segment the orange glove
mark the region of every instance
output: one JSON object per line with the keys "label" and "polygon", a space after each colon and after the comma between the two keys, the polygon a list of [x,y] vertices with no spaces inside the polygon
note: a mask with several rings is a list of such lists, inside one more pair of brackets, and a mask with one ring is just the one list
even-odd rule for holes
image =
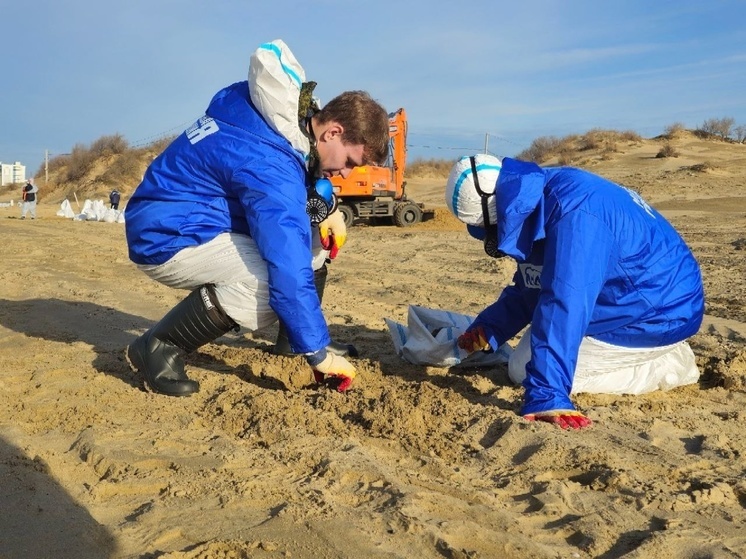
{"label": "orange glove", "polygon": [[470,353],[478,351],[485,351],[491,349],[491,347],[481,326],[473,329],[468,330],[458,337],[457,344],[460,348],[465,350]]}
{"label": "orange glove", "polygon": [[323,221],[319,225],[320,240],[322,247],[330,252],[329,258],[333,260],[337,255],[339,251],[346,241],[347,232],[343,214],[338,208]]}
{"label": "orange glove", "polygon": [[336,355],[331,352],[327,352],[327,356],[319,363],[313,367],[314,378],[318,384],[326,384],[331,386],[340,392],[346,391],[351,385],[357,373],[354,366],[342,356]]}
{"label": "orange glove", "polygon": [[578,430],[592,425],[592,420],[576,410],[570,410],[560,409],[558,410],[550,410],[523,415],[524,419],[531,421],[541,421],[551,423],[557,425],[563,429],[573,429]]}

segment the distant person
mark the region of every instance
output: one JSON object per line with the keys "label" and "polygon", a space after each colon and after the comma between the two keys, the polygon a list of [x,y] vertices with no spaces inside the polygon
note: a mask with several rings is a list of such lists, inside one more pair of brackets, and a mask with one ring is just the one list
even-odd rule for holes
{"label": "distant person", "polygon": [[526,419],[544,421],[575,429],[591,425],[591,420],[575,409],[569,395],[576,392],[637,394],[694,383],[699,376],[693,352],[685,340],[698,332],[704,313],[704,294],[699,266],[687,245],[663,216],[645,202],[639,194],[586,171],[567,167],[543,168],[531,163],[485,155],[461,158],[454,166],[447,181],[446,201],[450,210],[464,223],[472,236],[483,241],[486,254],[497,259],[508,255],[518,263],[513,285],[505,288],[495,303],[483,310],[457,342],[466,351],[494,351],[529,325],[509,361],[509,378],[525,387],[525,401],[520,412]]}
{"label": "distant person", "polygon": [[305,72],[287,46],[280,40],[261,45],[251,57],[248,79],[217,91],[204,116],[177,138],[151,164],[124,211],[129,256],[147,276],[170,287],[193,291],[149,330],[130,344],[126,354],[132,367],[141,373],[151,391],[182,397],[196,392],[200,386],[184,372],[184,355],[240,326],[254,331],[281,319],[292,352],[304,355],[318,382],[327,382],[343,392],[356,376],[356,369],[332,344],[316,287],[314,269],[324,271],[326,257],[332,257],[345,241],[344,219],[336,208],[330,176],[347,176],[355,166],[384,163],[388,152],[388,116],[384,108],[363,91],[346,91],[319,109],[312,95],[314,83],[305,81]]}
{"label": "distant person", "polygon": [[36,218],[36,208],[38,188],[34,183],[33,178],[27,180],[22,191],[22,212],[21,219],[25,219],[27,214],[30,213],[31,220]]}
{"label": "distant person", "polygon": [[118,190],[115,189],[110,192],[109,198],[110,204],[110,209],[118,210],[119,205],[121,196]]}

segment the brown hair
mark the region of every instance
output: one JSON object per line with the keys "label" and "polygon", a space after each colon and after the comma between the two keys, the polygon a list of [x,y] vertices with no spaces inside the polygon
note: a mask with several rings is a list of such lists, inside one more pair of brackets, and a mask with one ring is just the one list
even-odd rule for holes
{"label": "brown hair", "polygon": [[384,164],[388,155],[389,141],[389,124],[387,111],[365,91],[347,91],[334,98],[325,105],[316,116],[320,123],[336,122],[344,128],[342,140],[345,144],[364,145],[364,164]]}

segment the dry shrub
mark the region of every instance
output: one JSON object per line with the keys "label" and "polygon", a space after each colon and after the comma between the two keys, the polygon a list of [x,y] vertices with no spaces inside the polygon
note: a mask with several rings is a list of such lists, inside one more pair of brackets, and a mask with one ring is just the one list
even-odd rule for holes
{"label": "dry shrub", "polygon": [[641,143],[643,140],[642,136],[636,132],[631,130],[619,132],[619,136],[621,140],[631,143]]}
{"label": "dry shrub", "polygon": [[541,163],[551,158],[557,154],[563,142],[563,140],[553,136],[545,136],[534,139],[529,147],[516,155],[516,159],[537,163]]}
{"label": "dry shrub", "polygon": [[120,134],[103,136],[93,142],[90,147],[91,153],[96,157],[105,157],[123,153],[129,149],[129,144],[125,138]]}
{"label": "dry shrub", "polygon": [[177,136],[173,135],[165,136],[154,141],[145,148],[148,151],[153,152],[157,155],[164,151]]}
{"label": "dry shrub", "polygon": [[693,165],[686,168],[686,169],[697,172],[706,172],[715,170],[717,167],[710,162],[706,161],[705,162]]}
{"label": "dry shrub", "polygon": [[730,117],[707,119],[698,130],[699,131],[725,139],[729,137],[733,126],[734,126],[735,122],[734,118]]}
{"label": "dry shrub", "polygon": [[657,158],[679,157],[679,153],[670,143],[666,142],[659,151],[656,155],[656,159]]}
{"label": "dry shrub", "polygon": [[416,178],[447,177],[452,167],[455,162],[453,160],[439,159],[426,159],[418,158],[406,166],[405,172],[406,178]]}
{"label": "dry shrub", "polygon": [[746,142],[746,125],[739,125],[734,128],[734,133],[735,139],[738,143],[742,143]]}
{"label": "dry shrub", "polygon": [[617,152],[617,142],[622,139],[622,134],[616,131],[597,129],[592,129],[585,134],[580,138],[579,151],[596,150],[607,154]]}
{"label": "dry shrub", "polygon": [[56,172],[65,167],[69,165],[70,158],[70,154],[65,154],[56,156],[48,160],[46,164],[46,170],[44,165],[40,168],[39,172],[45,171],[51,173]]}
{"label": "dry shrub", "polygon": [[696,137],[700,139],[713,141],[716,140],[722,140],[719,136],[710,132],[701,129],[697,129],[692,132]]}
{"label": "dry shrub", "polygon": [[557,155],[558,161],[558,165],[563,166],[569,166],[574,164],[576,160],[576,154],[573,150],[566,148],[562,148]]}
{"label": "dry shrub", "polygon": [[96,159],[95,154],[85,146],[81,144],[76,144],[68,157],[66,173],[66,182],[74,182],[82,180],[90,170]]}
{"label": "dry shrub", "polygon": [[684,124],[679,122],[677,122],[664,127],[664,136],[670,139],[681,136],[687,131]]}
{"label": "dry shrub", "polygon": [[142,156],[135,150],[128,150],[118,156],[101,176],[101,180],[107,183],[120,185],[129,183],[138,182],[142,174]]}

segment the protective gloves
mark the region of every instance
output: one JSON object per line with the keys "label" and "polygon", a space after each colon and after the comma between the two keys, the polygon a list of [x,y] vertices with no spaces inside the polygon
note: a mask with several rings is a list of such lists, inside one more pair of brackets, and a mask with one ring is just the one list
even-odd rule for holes
{"label": "protective gloves", "polygon": [[485,351],[491,349],[491,347],[487,339],[482,327],[476,327],[476,328],[468,330],[458,337],[457,342],[458,347],[465,350],[470,353],[478,351]]}
{"label": "protective gloves", "polygon": [[332,259],[336,258],[338,252],[346,241],[346,237],[347,233],[343,213],[337,208],[323,221],[319,225],[320,240],[322,247],[326,250],[330,251],[329,258]]}
{"label": "protective gloves", "polygon": [[576,410],[560,409],[556,410],[550,410],[523,415],[524,419],[531,421],[543,421],[557,425],[563,429],[573,429],[578,430],[592,425],[592,420]]}
{"label": "protective gloves", "polygon": [[357,373],[355,367],[343,357],[325,350],[320,350],[327,355],[319,362],[314,364],[316,354],[308,357],[309,363],[312,367],[315,381],[320,384],[327,384],[334,388],[340,392],[346,391],[351,385]]}

